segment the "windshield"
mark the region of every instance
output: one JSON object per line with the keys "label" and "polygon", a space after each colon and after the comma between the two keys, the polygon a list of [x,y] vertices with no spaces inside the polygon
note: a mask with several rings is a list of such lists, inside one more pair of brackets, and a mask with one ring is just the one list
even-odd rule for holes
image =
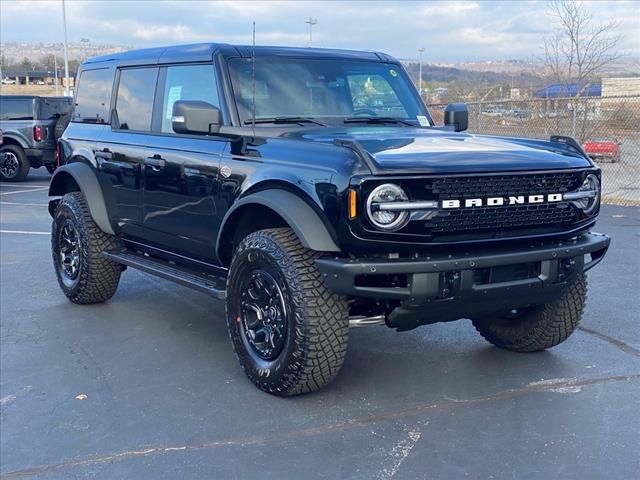
{"label": "windshield", "polygon": [[[311,118],[327,123],[341,123],[349,117],[360,117],[365,120],[370,117],[380,117],[403,120],[418,125],[418,116],[427,116],[426,110],[413,90],[403,70],[398,65],[374,62],[331,59],[260,57],[255,59],[255,120],[286,117]],[[229,68],[240,120],[244,124],[250,123],[253,116],[252,100],[253,90],[252,80],[254,75],[251,58],[234,58],[229,60]]]}

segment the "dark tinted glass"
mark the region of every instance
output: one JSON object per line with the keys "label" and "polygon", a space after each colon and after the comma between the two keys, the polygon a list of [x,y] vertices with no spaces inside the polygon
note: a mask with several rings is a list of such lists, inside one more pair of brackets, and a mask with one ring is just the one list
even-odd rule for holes
{"label": "dark tinted glass", "polygon": [[4,96],[0,98],[0,118],[3,120],[33,120],[33,99],[14,99]]}
{"label": "dark tinted glass", "polygon": [[206,102],[216,107],[220,107],[214,74],[214,69],[212,65],[188,65],[186,66],[171,66],[167,68],[167,72],[163,100],[162,123],[161,132],[173,132],[171,119],[172,115],[173,104],[179,100],[194,100]]}
{"label": "dark tinted glass", "polygon": [[156,85],[158,68],[135,68],[121,70],[116,103],[116,109],[121,129],[141,131],[150,131],[154,97]]}
{"label": "dark tinted glass", "polygon": [[108,69],[82,70],[76,91],[76,103],[72,121],[79,122],[108,123],[109,119],[109,109],[112,85],[112,72]]}
{"label": "dark tinted glass", "polygon": [[38,118],[44,120],[58,117],[69,113],[72,109],[72,98],[64,99],[56,99],[44,98],[39,100],[39,109]]}

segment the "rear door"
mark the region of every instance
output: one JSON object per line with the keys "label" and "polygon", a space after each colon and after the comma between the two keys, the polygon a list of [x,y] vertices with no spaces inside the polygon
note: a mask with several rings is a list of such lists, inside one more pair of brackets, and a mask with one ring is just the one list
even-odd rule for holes
{"label": "rear door", "polygon": [[101,172],[110,181],[114,195],[115,210],[118,226],[123,233],[135,239],[143,238],[143,177],[147,146],[152,136],[151,132],[153,105],[158,75],[158,67],[121,68],[116,74],[116,89],[114,105],[114,114],[111,120],[111,128],[106,131],[98,141],[95,154]]}
{"label": "rear door", "polygon": [[154,130],[156,134],[149,138],[144,167],[144,224],[147,243],[192,258],[210,262],[215,258],[215,243],[221,217],[216,205],[219,183],[218,174],[221,155],[228,141],[214,136],[176,134],[172,128],[172,113],[173,103],[178,100],[200,100],[220,108],[218,88],[213,63],[169,65],[161,68],[159,84],[154,113]]}

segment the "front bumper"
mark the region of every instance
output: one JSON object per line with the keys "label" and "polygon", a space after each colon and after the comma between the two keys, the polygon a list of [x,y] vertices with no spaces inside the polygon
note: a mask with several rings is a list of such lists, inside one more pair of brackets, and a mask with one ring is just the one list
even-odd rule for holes
{"label": "front bumper", "polygon": [[[465,318],[544,303],[561,295],[568,283],[601,261],[610,244],[610,237],[596,233],[586,233],[568,241],[539,243],[525,246],[469,252],[456,255],[439,255],[410,259],[350,258],[318,259],[316,263],[329,290],[346,296],[396,300],[399,305],[387,316],[387,325],[401,329],[413,328],[421,324]],[[384,286],[384,279],[406,277],[400,286]],[[375,277],[383,281],[376,282]]]}

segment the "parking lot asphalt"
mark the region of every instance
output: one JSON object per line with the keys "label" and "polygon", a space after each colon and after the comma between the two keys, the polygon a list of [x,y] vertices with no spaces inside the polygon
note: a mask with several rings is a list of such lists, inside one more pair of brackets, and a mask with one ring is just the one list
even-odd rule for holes
{"label": "parking lot asphalt", "polygon": [[640,208],[603,206],[597,230],[611,235],[614,241],[605,260],[589,273],[589,300],[580,329],[566,342],[544,353],[519,354],[502,351],[486,343],[467,321],[433,325],[400,334],[381,326],[351,330],[348,357],[337,380],[316,394],[283,399],[259,392],[245,377],[234,356],[226,330],[223,305],[203,295],[130,269],[124,274],[115,297],[103,305],[81,306],[70,304],[58,289],[50,260],[46,187],[49,176],[36,170],[24,184],[0,184],[0,473],[5,479],[24,478],[172,479],[176,478],[247,479],[315,478],[394,479],[540,479],[632,479],[640,472],[640,254]]}

